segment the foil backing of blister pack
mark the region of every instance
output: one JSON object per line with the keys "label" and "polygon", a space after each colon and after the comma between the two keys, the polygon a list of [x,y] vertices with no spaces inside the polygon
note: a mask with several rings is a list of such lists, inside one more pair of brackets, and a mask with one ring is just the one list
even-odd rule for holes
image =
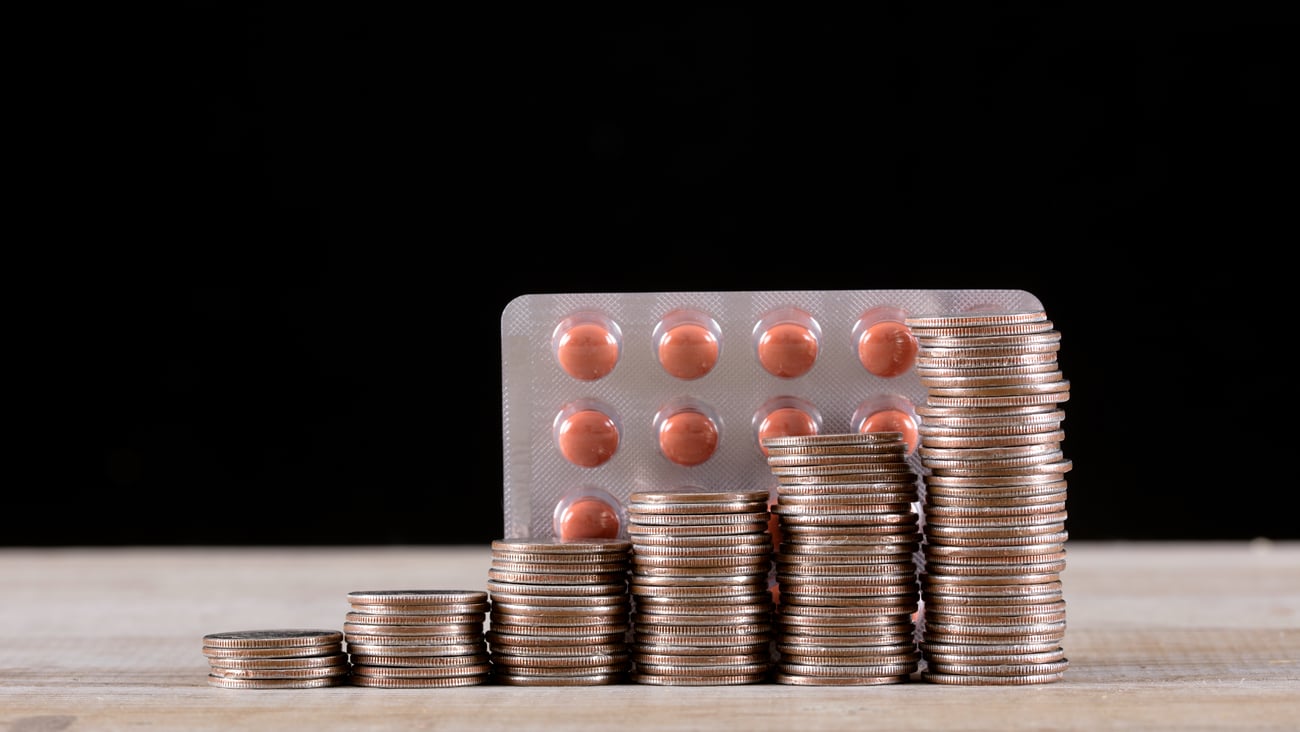
{"label": "foil backing of blister pack", "polygon": [[[576,494],[598,492],[625,503],[632,492],[694,485],[717,490],[776,488],[758,440],[756,417],[765,407],[791,399],[813,406],[819,418],[818,433],[850,433],[863,404],[886,395],[916,405],[924,404],[927,392],[912,368],[889,378],[871,373],[859,359],[857,337],[864,314],[885,309],[909,315],[1041,310],[1041,302],[1024,290],[863,290],[608,292],[521,295],[508,303],[501,316],[503,480],[503,536],[553,536],[556,507]],[[656,356],[656,339],[666,318],[683,311],[706,315],[715,329],[718,351],[717,363],[702,376],[684,379],[670,374]],[[757,355],[758,327],[776,313],[806,313],[817,336],[817,357],[810,370],[795,377],[776,376],[764,368]],[[579,465],[563,455],[556,442],[556,419],[574,406],[595,404],[612,412],[618,427],[618,448],[608,459],[596,466]],[[704,406],[717,426],[717,447],[708,459],[696,465],[675,464],[660,451],[656,420],[670,404],[685,402]],[[607,374],[578,378],[565,370],[555,354],[557,328],[577,316],[599,318],[618,339],[618,357]]]}

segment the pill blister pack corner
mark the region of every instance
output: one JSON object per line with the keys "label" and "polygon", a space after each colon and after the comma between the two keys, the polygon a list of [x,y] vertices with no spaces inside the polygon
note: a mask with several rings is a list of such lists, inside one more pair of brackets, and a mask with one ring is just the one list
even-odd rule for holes
{"label": "pill blister pack corner", "polygon": [[622,534],[624,506],[633,492],[695,486],[718,490],[776,488],[760,442],[762,436],[869,431],[915,431],[915,406],[924,404],[927,391],[905,357],[903,319],[910,316],[1042,310],[1039,298],[1024,290],[863,290],[612,292],[520,295],[506,306],[501,317],[504,536],[560,538],[569,508],[588,498],[611,506],[615,531]]}

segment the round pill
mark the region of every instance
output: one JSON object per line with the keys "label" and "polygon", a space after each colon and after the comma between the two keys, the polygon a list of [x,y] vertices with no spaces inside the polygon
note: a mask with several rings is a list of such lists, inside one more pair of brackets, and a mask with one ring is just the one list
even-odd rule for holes
{"label": "round pill", "polygon": [[767,329],[760,338],[757,347],[758,357],[764,369],[776,376],[784,378],[795,378],[803,375],[811,369],[817,357],[818,351],[818,342],[816,337],[808,327],[794,323],[778,323]]}
{"label": "round pill", "polygon": [[659,426],[659,445],[662,453],[671,461],[679,465],[692,466],[703,463],[713,455],[718,443],[718,427],[707,414],[692,410],[683,410],[665,418]]}
{"label": "round pill", "polygon": [[914,452],[917,446],[919,438],[919,431],[915,419],[904,410],[889,408],[875,412],[866,417],[860,426],[859,431],[863,433],[874,432],[900,432],[908,447],[908,453]]}
{"label": "round pill", "polygon": [[575,378],[583,380],[597,380],[609,374],[615,366],[619,357],[619,343],[614,334],[607,328],[597,323],[579,323],[570,328],[561,335],[556,345],[556,357],[562,369]]}
{"label": "round pill", "polygon": [[862,364],[870,373],[883,378],[893,378],[906,373],[913,367],[918,350],[918,342],[911,330],[905,323],[887,320],[876,323],[865,330],[858,341],[858,355]]}
{"label": "round pill", "polygon": [[800,409],[793,407],[783,407],[774,410],[763,419],[758,428],[758,435],[760,446],[764,455],[768,453],[767,448],[762,446],[762,440],[772,437],[815,435],[818,430],[817,424],[811,415]]}
{"label": "round pill", "polygon": [[684,323],[667,330],[660,340],[658,348],[659,359],[664,369],[673,376],[682,379],[696,379],[708,373],[717,362],[719,351],[718,341],[713,332],[703,326],[693,323]]}
{"label": "round pill", "polygon": [[561,452],[566,459],[577,465],[585,467],[596,467],[608,461],[618,449],[619,435],[617,426],[611,417],[595,409],[585,409],[576,412],[564,419],[559,426],[556,439]]}
{"label": "round pill", "polygon": [[565,507],[558,519],[559,538],[563,541],[598,538],[602,539],[618,537],[620,526],[618,513],[609,503],[598,498],[582,498]]}

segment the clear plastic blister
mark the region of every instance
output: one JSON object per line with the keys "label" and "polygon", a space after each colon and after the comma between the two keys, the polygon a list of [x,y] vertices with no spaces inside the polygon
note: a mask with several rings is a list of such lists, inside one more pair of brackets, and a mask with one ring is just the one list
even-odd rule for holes
{"label": "clear plastic blister", "polygon": [[502,313],[503,535],[572,538],[625,536],[626,502],[632,492],[696,485],[716,490],[776,488],[759,439],[768,436],[866,431],[901,431],[915,450],[918,406],[927,395],[915,372],[916,343],[903,321],[910,314],[1041,310],[1039,299],[1023,290],[826,290],[822,291],[769,291],[525,294],[510,302]]}

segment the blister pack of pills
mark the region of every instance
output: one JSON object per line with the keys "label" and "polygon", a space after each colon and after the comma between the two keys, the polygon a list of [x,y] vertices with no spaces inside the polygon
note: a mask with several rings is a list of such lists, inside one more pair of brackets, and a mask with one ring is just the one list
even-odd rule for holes
{"label": "blister pack of pills", "polygon": [[634,492],[692,486],[718,490],[776,489],[760,440],[765,437],[899,431],[915,452],[920,420],[915,408],[925,403],[927,391],[915,372],[917,341],[904,321],[910,316],[1041,310],[1039,299],[1024,290],[966,290],[825,290],[527,294],[510,301],[501,317],[504,536],[573,539],[626,537],[628,497]]}

